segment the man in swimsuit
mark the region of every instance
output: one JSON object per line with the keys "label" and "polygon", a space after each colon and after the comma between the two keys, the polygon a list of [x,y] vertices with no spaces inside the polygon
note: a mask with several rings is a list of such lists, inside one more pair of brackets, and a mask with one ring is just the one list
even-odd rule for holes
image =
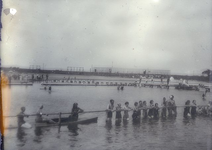
{"label": "man in swimsuit", "polygon": [[107,109],[107,120],[111,120],[114,107],[114,101],[112,98],[110,101],[110,104],[108,104]]}
{"label": "man in swimsuit", "polygon": [[25,122],[24,117],[28,117],[29,116],[24,113],[26,109],[24,108],[26,107],[21,107],[21,112],[17,115],[18,119],[18,127],[21,127]]}

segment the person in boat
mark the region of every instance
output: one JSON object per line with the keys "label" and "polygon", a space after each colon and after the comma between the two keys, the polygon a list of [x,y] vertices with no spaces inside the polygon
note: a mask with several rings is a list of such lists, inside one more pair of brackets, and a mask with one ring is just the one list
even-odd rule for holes
{"label": "person in boat", "polygon": [[29,116],[24,113],[26,109],[25,107],[21,107],[21,111],[22,112],[18,113],[17,117],[18,119],[18,127],[20,127],[24,124],[26,123],[24,119],[24,117],[28,117]]}
{"label": "person in boat", "polygon": [[147,112],[147,106],[146,101],[143,101],[143,118],[146,119],[148,115]]}
{"label": "person in boat", "polygon": [[154,119],[158,119],[159,117],[159,110],[158,103],[155,103],[155,106],[153,110],[154,110]]}
{"label": "person in boat", "polygon": [[134,107],[132,116],[133,120],[140,118],[139,117],[139,112],[138,114],[139,111],[138,102],[135,102],[134,105]]}
{"label": "person in boat", "polygon": [[73,121],[77,121],[78,119],[78,114],[83,112],[83,110],[82,109],[78,107],[78,103],[74,103],[72,109],[71,120]]}
{"label": "person in boat", "polygon": [[191,116],[190,113],[190,100],[187,100],[185,103],[184,114],[184,118],[187,118]]}
{"label": "person in boat", "polygon": [[120,102],[118,105],[117,103],[116,112],[116,120],[120,120],[122,117],[121,111],[122,109]]}
{"label": "person in boat", "polygon": [[129,102],[125,102],[125,106],[123,107],[124,111],[123,119],[125,120],[129,120],[129,115],[128,111],[133,109],[130,107],[129,106]]}
{"label": "person in boat", "polygon": [[149,111],[148,112],[148,116],[149,118],[153,118],[154,116],[154,101],[152,100],[150,100]]}
{"label": "person in boat", "polygon": [[39,108],[39,109],[36,115],[35,122],[38,123],[57,123],[52,120],[47,118],[45,118],[43,116],[43,112],[42,114],[43,106],[42,104]]}
{"label": "person in boat", "polygon": [[139,108],[138,112],[138,116],[141,117],[141,110],[143,106],[143,104],[141,100],[140,99],[138,106],[138,110]]}
{"label": "person in boat", "polygon": [[111,120],[112,118],[113,111],[114,107],[114,101],[112,98],[110,101],[110,105],[109,103],[106,110],[107,112],[107,120]]}
{"label": "person in boat", "polygon": [[197,105],[196,104],[196,100],[193,100],[192,102],[191,113],[191,117],[194,118],[195,118],[197,114],[197,109],[196,111]]}
{"label": "person in boat", "polygon": [[161,104],[162,108],[161,117],[164,118],[168,117],[167,116],[167,107],[166,109],[167,105],[167,102],[165,96],[163,99],[162,106]]}

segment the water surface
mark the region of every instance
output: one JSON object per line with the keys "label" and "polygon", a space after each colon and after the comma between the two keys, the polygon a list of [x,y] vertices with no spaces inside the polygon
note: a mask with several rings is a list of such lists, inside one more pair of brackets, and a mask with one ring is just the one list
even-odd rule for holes
{"label": "water surface", "polygon": [[[72,149],[81,150],[105,150],[114,149],[119,150],[127,149],[125,150],[155,149],[162,150],[192,149],[196,150],[203,149],[212,149],[212,118],[204,117],[198,117],[195,119],[183,119],[183,108],[178,108],[178,114],[177,118],[173,118],[154,120],[141,120],[140,122],[134,123],[131,121],[118,123],[113,119],[111,123],[105,123],[106,116],[105,113],[92,113],[80,115],[80,118],[98,117],[98,123],[95,123],[87,125],[79,125],[71,129],[65,126],[61,127],[59,134],[57,127],[22,129],[24,130],[11,129],[6,131],[5,142],[5,150],[44,150],[59,149],[68,150]],[[68,86],[64,87],[56,86],[52,87],[52,92],[40,90],[40,84],[35,84],[32,86],[14,86],[10,87],[10,93],[11,101],[10,112],[6,115],[13,115],[19,113],[21,105],[26,107],[26,113],[34,113],[38,111],[40,104],[44,105],[43,113],[62,112],[70,112],[74,101],[78,103],[80,107],[86,111],[91,110],[104,110],[108,104],[110,99],[115,99],[115,105],[118,103],[124,104],[124,102],[128,101],[132,107],[135,101],[144,100],[148,102],[152,99],[160,105],[163,97],[168,97],[173,94],[177,105],[184,105],[185,101],[195,99],[198,104],[207,104],[211,98],[212,94],[210,93],[207,94],[206,100],[202,100],[202,91],[188,91],[176,90],[173,88],[168,89],[150,88],[127,87],[122,91],[118,91],[116,87],[92,87],[86,86],[82,87],[78,86]],[[7,120],[11,126],[16,126],[16,118],[7,119]],[[35,117],[30,117],[25,119],[25,120],[33,125]]]}

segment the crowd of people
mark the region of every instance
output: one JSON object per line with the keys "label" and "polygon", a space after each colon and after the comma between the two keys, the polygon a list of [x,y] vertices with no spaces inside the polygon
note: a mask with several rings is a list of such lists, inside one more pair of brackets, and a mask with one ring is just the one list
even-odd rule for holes
{"label": "crowd of people", "polygon": [[[124,106],[122,108],[121,103],[118,103],[116,107],[114,105],[114,101],[112,98],[109,103],[106,110],[107,112],[107,120],[111,120],[113,115],[113,112],[115,112],[115,118],[118,120],[122,119],[125,120],[129,120],[130,116],[129,115],[129,111],[133,111],[132,115],[132,119],[134,120],[142,118],[145,119],[149,118],[150,119],[158,119],[159,117],[163,118],[172,117],[177,117],[177,107],[175,103],[174,97],[175,96],[171,95],[168,100],[164,97],[162,102],[160,106],[152,100],[149,101],[148,105],[146,101],[143,101],[135,102],[133,107],[129,107],[129,102],[125,102]],[[193,100],[191,105],[190,100],[185,101],[184,112],[184,118],[186,118],[190,117],[194,118],[198,115],[208,115],[212,114],[212,101],[209,102],[209,105],[205,106],[197,106],[196,101],[197,100]],[[122,110],[123,112],[123,118],[122,115]]]}
{"label": "crowd of people", "polygon": [[[112,119],[114,111],[116,120],[129,120],[130,116],[128,111],[132,111],[132,119],[135,120],[142,118],[145,119],[149,118],[150,119],[159,119],[159,117],[163,118],[172,117],[177,117],[177,107],[175,103],[174,97],[175,96],[171,95],[168,100],[164,97],[160,106],[152,100],[149,101],[148,105],[146,101],[143,101],[135,102],[133,107],[129,107],[129,102],[125,102],[123,108],[119,102],[115,108],[114,104],[114,100],[112,98],[109,103],[106,110],[107,116],[107,121]],[[204,106],[199,106],[196,104],[196,100],[191,101],[188,99],[185,103],[183,115],[185,119],[190,117],[194,118],[198,115],[212,115],[212,101],[209,101],[209,104]],[[50,119],[44,117],[42,112],[43,108],[43,104],[39,107],[39,111],[36,114],[35,122],[38,123],[57,123]],[[77,121],[79,113],[81,113],[85,111],[78,107],[78,103],[74,103],[69,117],[69,121]],[[21,112],[17,115],[18,119],[18,127],[22,127],[21,126],[26,123],[24,119],[24,117],[28,117],[30,115],[25,114],[26,107],[21,107]]]}
{"label": "crowd of people", "polygon": [[[160,108],[158,103],[154,103],[154,101],[150,99],[149,106],[146,101],[143,101],[135,102],[133,107],[131,107],[129,106],[129,102],[125,102],[124,107],[122,107],[120,103],[116,105],[118,106],[115,108],[113,98],[112,100],[111,98],[110,103],[107,107],[107,120],[113,119],[112,118],[114,110],[116,113],[116,119],[120,119],[129,120],[129,111],[133,111],[132,116],[133,120],[138,119],[142,117],[145,119],[148,118],[159,118],[160,114],[159,111],[161,108]],[[175,103],[174,97],[175,96],[171,95],[169,100],[166,100],[165,96],[163,99],[162,106],[161,117],[165,118],[168,116],[177,116],[177,111]],[[124,112],[122,118],[122,111]]]}

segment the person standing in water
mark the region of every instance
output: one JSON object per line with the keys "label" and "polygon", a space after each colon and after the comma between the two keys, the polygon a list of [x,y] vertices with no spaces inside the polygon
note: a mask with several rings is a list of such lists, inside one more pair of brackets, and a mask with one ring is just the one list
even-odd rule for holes
{"label": "person standing in water", "polygon": [[168,111],[169,109],[169,115],[172,116],[172,112],[174,112],[174,116],[177,117],[177,110],[175,102],[174,97],[172,94],[170,97],[169,103],[168,107],[169,105]]}
{"label": "person standing in water", "polygon": [[143,118],[146,119],[148,115],[147,112],[147,106],[146,101],[143,101]]}
{"label": "person standing in water", "polygon": [[26,109],[25,107],[21,107],[21,112],[17,115],[18,121],[18,127],[20,127],[24,124],[26,123],[24,119],[24,117],[28,117],[29,116],[24,113]]}
{"label": "person standing in water", "polygon": [[185,103],[184,114],[184,118],[186,118],[190,117],[190,100],[187,100]]}
{"label": "person standing in water", "polygon": [[129,102],[125,102],[125,106],[123,107],[124,111],[123,120],[129,120],[129,115],[128,111],[133,109],[130,107],[129,106]]}
{"label": "person standing in water", "polygon": [[162,109],[161,116],[162,118],[166,118],[167,114],[166,112],[167,110],[166,106],[167,108],[167,102],[165,97],[164,96],[163,101],[161,106],[164,107]]}
{"label": "person standing in water", "polygon": [[139,111],[138,102],[135,102],[134,105],[134,107],[132,116],[133,120],[140,118],[139,117],[139,112],[138,114]]}
{"label": "person standing in water", "polygon": [[167,86],[169,86],[170,78],[168,75],[167,82]]}
{"label": "person standing in water", "polygon": [[109,103],[106,110],[107,112],[107,120],[111,120],[112,118],[113,111],[114,107],[114,101],[112,98],[110,101],[110,105]]}
{"label": "person standing in water", "polygon": [[153,115],[154,113],[154,119],[158,119],[159,117],[159,110],[158,103],[155,103],[154,111]]}
{"label": "person standing in water", "polygon": [[138,116],[141,117],[141,110],[143,106],[143,104],[141,100],[140,99],[138,106],[138,110],[139,108],[138,112]]}
{"label": "person standing in water", "polygon": [[196,108],[197,108],[196,101],[197,100],[193,100],[192,102],[191,113],[191,117],[194,118],[195,118],[197,113]]}
{"label": "person standing in water", "polygon": [[36,115],[35,122],[38,123],[57,123],[52,120],[48,118],[44,118],[43,115],[42,111],[43,109],[43,105],[41,105]]}
{"label": "person standing in water", "polygon": [[152,100],[150,100],[150,104],[149,108],[148,115],[149,118],[153,118],[154,116],[154,101]]}
{"label": "person standing in water", "polygon": [[122,110],[121,104],[119,104],[121,103],[117,104],[116,111],[116,119],[119,120],[122,118],[121,110]]}

